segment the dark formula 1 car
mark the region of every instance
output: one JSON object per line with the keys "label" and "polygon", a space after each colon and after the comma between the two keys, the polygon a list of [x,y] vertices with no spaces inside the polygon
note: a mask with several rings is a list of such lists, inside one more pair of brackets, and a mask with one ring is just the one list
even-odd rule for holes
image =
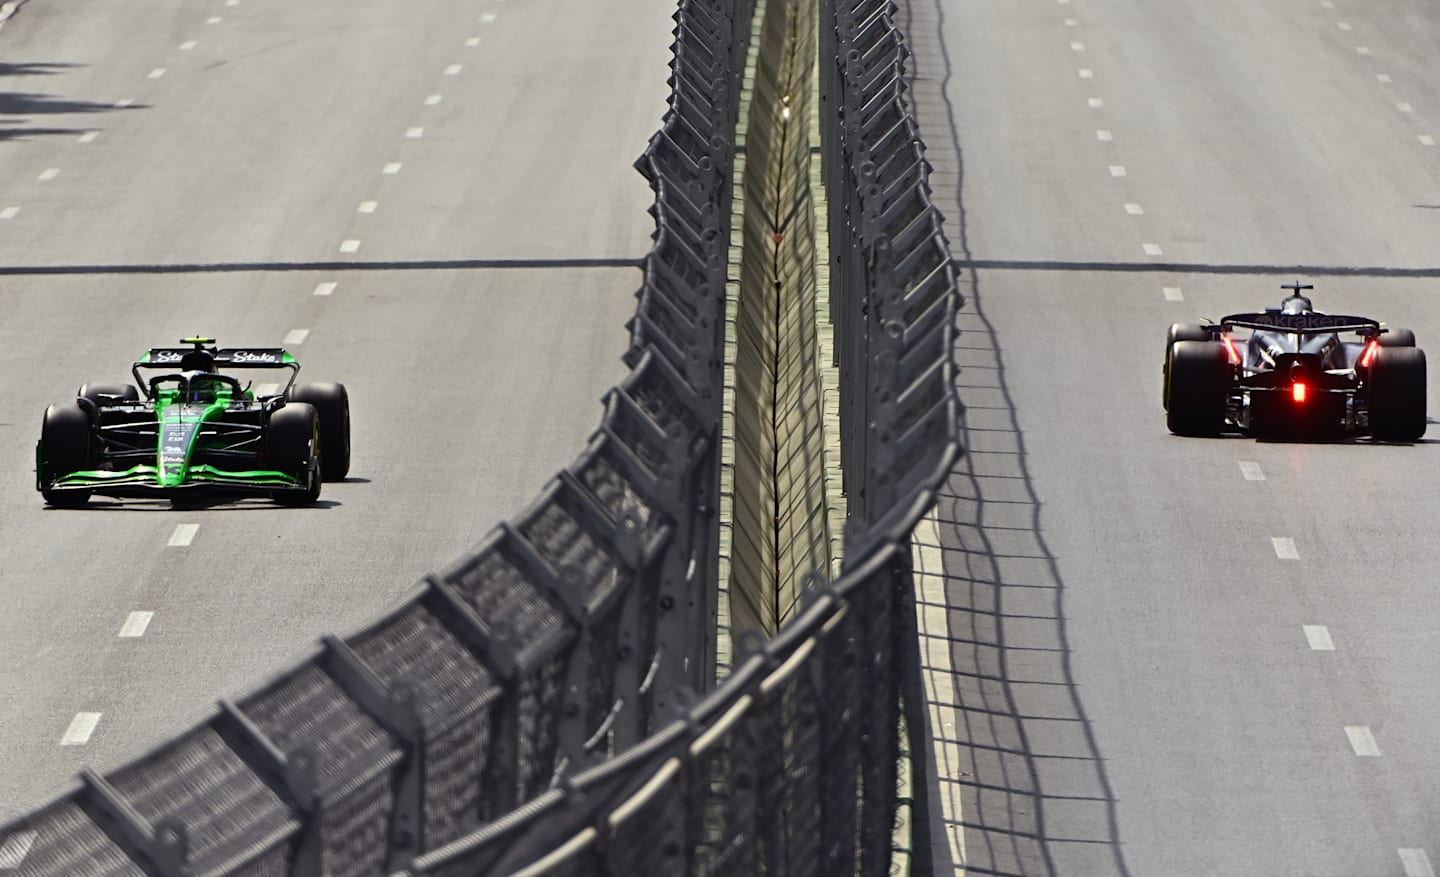
{"label": "dark formula 1 car", "polygon": [[[215,349],[211,338],[185,338],[189,348],[154,348],[131,367],[137,385],[83,385],[73,402],[53,405],[46,411],[36,452],[36,487],[50,505],[81,506],[94,494],[119,497],[160,496],[174,498],[195,492],[217,492],[268,497],[285,504],[311,504],[320,496],[321,482],[343,479],[348,472],[350,455],[349,401],[344,385],[332,383],[294,384],[300,367],[291,354],[280,348]],[[281,369],[289,372],[285,382],[268,385],[260,395],[231,375],[218,372],[226,370]],[[145,379],[141,371],[162,372]]]}
{"label": "dark formula 1 car", "polygon": [[1169,429],[1179,435],[1214,435],[1230,431],[1279,436],[1369,435],[1385,441],[1415,441],[1426,430],[1426,360],[1409,329],[1388,329],[1370,318],[1318,312],[1301,292],[1314,287],[1297,283],[1281,286],[1291,292],[1277,309],[1229,315],[1216,324],[1174,324],[1168,332],[1164,370],[1164,405]]}

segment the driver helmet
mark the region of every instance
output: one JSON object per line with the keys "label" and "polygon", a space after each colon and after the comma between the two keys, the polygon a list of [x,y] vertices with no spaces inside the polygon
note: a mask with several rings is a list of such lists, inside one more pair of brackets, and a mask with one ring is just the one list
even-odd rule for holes
{"label": "driver helmet", "polygon": [[218,382],[205,373],[201,372],[187,373],[187,382],[186,401],[191,403],[208,404],[215,402],[218,397]]}
{"label": "driver helmet", "polygon": [[1284,314],[1301,314],[1311,312],[1313,309],[1311,300],[1304,296],[1296,294],[1285,298],[1282,302],[1281,309]]}

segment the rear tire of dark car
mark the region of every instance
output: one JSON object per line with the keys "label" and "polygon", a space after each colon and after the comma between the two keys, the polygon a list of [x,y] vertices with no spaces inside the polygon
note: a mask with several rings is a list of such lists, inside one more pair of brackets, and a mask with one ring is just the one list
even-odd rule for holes
{"label": "rear tire of dark car", "polygon": [[48,504],[63,507],[76,507],[85,505],[90,497],[90,492],[81,490],[54,490],[46,486],[59,477],[78,471],[92,468],[93,458],[91,447],[91,417],[82,407],[72,403],[51,405],[44,416],[37,462],[43,497]]}
{"label": "rear tire of dark car", "polygon": [[126,384],[92,384],[88,383],[80,387],[77,396],[88,399],[98,407],[102,404],[101,396],[116,398],[129,402],[139,401],[139,394],[137,389],[134,385]]}
{"label": "rear tire of dark car", "polygon": [[1216,435],[1224,431],[1226,407],[1232,381],[1232,371],[1227,352],[1222,344],[1208,341],[1179,340],[1169,348],[1165,402],[1168,429],[1175,434],[1191,436]]}
{"label": "rear tire of dark car", "polygon": [[1177,323],[1170,327],[1167,333],[1166,348],[1164,362],[1162,369],[1163,382],[1162,403],[1168,407],[1164,410],[1168,410],[1170,356],[1172,348],[1177,341],[1210,341],[1210,333],[1200,324]]}
{"label": "rear tire of dark car", "polygon": [[1377,340],[1380,347],[1393,347],[1397,348],[1404,347],[1413,348],[1416,344],[1414,332],[1407,328],[1391,328],[1378,336]]}
{"label": "rear tire of dark car", "polygon": [[319,417],[314,407],[307,403],[291,403],[271,414],[267,434],[267,458],[269,467],[297,478],[307,489],[275,491],[274,500],[286,505],[303,505],[315,503],[320,496],[322,476],[323,452],[319,439],[320,433]]}
{"label": "rear tire of dark car", "polygon": [[1380,440],[1406,442],[1418,440],[1426,431],[1426,359],[1423,351],[1413,347],[1382,347],[1376,354],[1369,368],[1370,427],[1373,436]]}
{"label": "rear tire of dark car", "polygon": [[309,383],[298,385],[289,391],[288,400],[292,403],[298,402],[311,404],[318,411],[323,479],[327,481],[341,481],[347,476],[350,466],[350,415],[348,392],[342,383]]}

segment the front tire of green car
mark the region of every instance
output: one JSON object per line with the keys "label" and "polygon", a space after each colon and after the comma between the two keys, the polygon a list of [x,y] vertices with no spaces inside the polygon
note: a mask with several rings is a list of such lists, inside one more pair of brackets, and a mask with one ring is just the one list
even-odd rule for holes
{"label": "front tire of green car", "polygon": [[290,403],[270,415],[267,439],[267,458],[269,467],[293,476],[307,487],[303,490],[275,491],[274,500],[283,505],[308,505],[317,502],[321,493],[323,456],[321,451],[319,417],[314,407],[306,403]]}
{"label": "front tire of green car", "polygon": [[51,405],[45,412],[37,461],[39,467],[42,497],[50,505],[60,507],[77,507],[85,505],[90,500],[90,492],[79,490],[58,490],[48,487],[57,479],[74,472],[92,468],[91,431],[90,415],[75,403]]}

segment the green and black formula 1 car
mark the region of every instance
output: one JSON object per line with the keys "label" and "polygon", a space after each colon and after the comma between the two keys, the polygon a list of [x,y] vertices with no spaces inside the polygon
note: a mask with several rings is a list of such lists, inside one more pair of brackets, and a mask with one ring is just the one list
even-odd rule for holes
{"label": "green and black formula 1 car", "polygon": [[[93,494],[117,497],[177,497],[200,492],[269,497],[282,504],[307,505],[318,500],[322,482],[344,479],[350,463],[350,423],[348,393],[339,383],[295,384],[300,366],[291,354],[280,348],[214,348],[214,338],[182,338],[189,348],[153,348],[132,365],[135,385],[83,385],[72,403],[51,405],[45,413],[36,453],[36,483],[46,502],[58,506],[83,506]],[[253,386],[217,369],[280,369],[288,372],[286,382]],[[146,380],[141,370],[162,372]]]}

